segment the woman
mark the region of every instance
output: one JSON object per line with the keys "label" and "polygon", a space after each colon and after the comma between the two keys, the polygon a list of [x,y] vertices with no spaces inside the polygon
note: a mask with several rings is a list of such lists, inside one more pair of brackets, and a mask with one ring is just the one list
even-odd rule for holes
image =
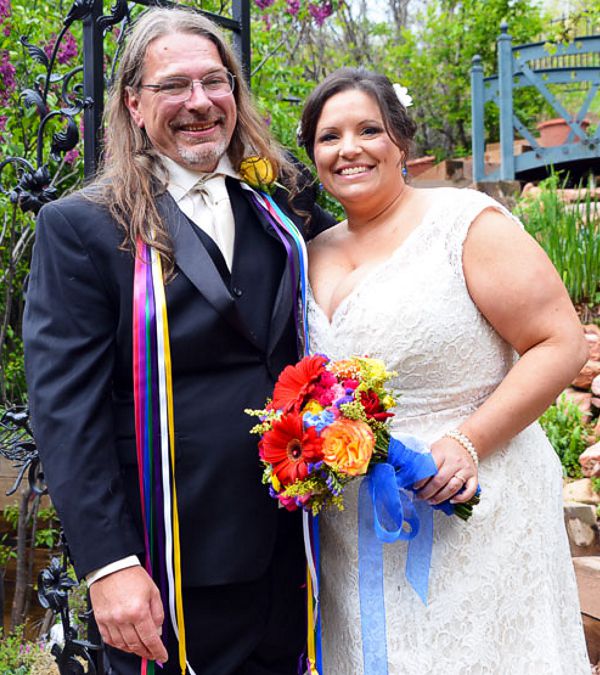
{"label": "woman", "polygon": [[[415,128],[387,78],[362,70],[342,69],[329,76],[310,96],[302,117],[301,136],[325,189],[341,202],[348,219],[318,236],[310,247],[309,319],[313,350],[337,359],[358,353],[381,358],[399,375],[392,384],[401,394],[392,428],[427,440],[439,470],[436,476],[417,486],[419,497],[435,504],[447,499],[469,501],[480,483],[483,497],[468,523],[436,512],[428,607],[423,604],[404,578],[405,545],[386,545],[384,570],[389,672],[397,675],[540,674],[589,674],[573,571],[563,524],[560,462],[535,420],[584,364],[586,350],[579,322],[565,290],[546,255],[501,205],[479,192],[449,188],[415,189],[403,181],[402,169]],[[324,669],[326,675],[356,675],[363,672],[357,580],[357,488],[353,485],[346,493],[346,511],[326,513],[321,520]]]}

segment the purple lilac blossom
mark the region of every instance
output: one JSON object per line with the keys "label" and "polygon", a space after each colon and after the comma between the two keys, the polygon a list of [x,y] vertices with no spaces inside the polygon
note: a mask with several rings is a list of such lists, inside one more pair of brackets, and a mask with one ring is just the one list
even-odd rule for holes
{"label": "purple lilac blossom", "polygon": [[11,0],[0,0],[0,24],[4,22],[4,19],[10,17],[12,13]]}
{"label": "purple lilac blossom", "polygon": [[[59,46],[57,56],[57,60],[59,64],[63,65],[67,63],[78,55],[78,48],[76,40],[70,31],[68,31],[63,38]],[[48,58],[51,58],[52,52],[55,46],[56,35],[53,35],[49,43],[45,46],[44,50]]]}
{"label": "purple lilac blossom", "polygon": [[71,32],[67,32],[64,37],[59,48],[57,60],[61,64],[66,64],[72,59],[77,57],[78,53],[78,48],[76,40]]}
{"label": "purple lilac blossom", "polygon": [[273,4],[275,0],[255,0],[255,4],[261,9],[263,10],[269,7]]}
{"label": "purple lilac blossom", "polygon": [[65,163],[70,165],[74,164],[79,157],[80,157],[80,153],[78,149],[74,148],[70,150],[65,154]]}
{"label": "purple lilac blossom", "polygon": [[7,105],[10,99],[10,94],[16,87],[16,82],[15,77],[16,69],[10,61],[9,51],[5,50],[0,63],[0,80],[2,84],[0,92],[0,105]]}
{"label": "purple lilac blossom", "polygon": [[286,12],[295,17],[296,16],[298,15],[300,8],[300,4],[299,0],[287,0],[287,5]]}
{"label": "purple lilac blossom", "polygon": [[331,2],[324,2],[323,4],[319,5],[312,3],[308,5],[309,12],[314,19],[318,26],[322,26],[325,21],[333,12],[333,8]]}

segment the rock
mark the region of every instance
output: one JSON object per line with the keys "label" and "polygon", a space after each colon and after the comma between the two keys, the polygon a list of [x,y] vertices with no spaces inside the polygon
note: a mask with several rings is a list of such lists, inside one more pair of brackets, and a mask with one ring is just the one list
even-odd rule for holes
{"label": "rock", "polygon": [[592,526],[576,518],[567,520],[567,530],[569,538],[577,547],[587,547],[592,546],[595,540],[595,532]]}
{"label": "rock", "polygon": [[588,360],[577,377],[573,380],[572,385],[574,387],[587,390],[591,387],[592,382],[600,373],[600,360]]}
{"label": "rock", "polygon": [[586,335],[591,334],[597,336],[599,340],[600,338],[600,326],[599,326],[595,324],[586,324],[582,326],[583,330]]}
{"label": "rock", "polygon": [[559,402],[561,397],[564,395],[568,401],[575,403],[580,409],[584,415],[591,416],[591,405],[592,393],[577,391],[571,388],[566,388],[556,401]]}
{"label": "rock", "polygon": [[563,506],[564,515],[566,520],[576,519],[592,527],[597,525],[598,518],[596,514],[596,506],[589,504],[584,504],[576,502],[565,502]]}
{"label": "rock", "polygon": [[579,502],[585,504],[591,504],[595,505],[600,504],[600,495],[593,490],[591,480],[588,478],[584,478],[567,483],[563,487],[563,498],[565,502]]}
{"label": "rock", "polygon": [[590,399],[591,405],[591,406],[597,410],[600,410],[600,397],[593,397]]}
{"label": "rock", "polygon": [[585,333],[584,337],[585,337],[588,347],[590,360],[600,360],[600,337],[594,333]]}
{"label": "rock", "polygon": [[591,392],[596,396],[600,396],[600,375],[598,375],[592,380],[591,387]]}
{"label": "rock", "polygon": [[600,476],[600,442],[599,442],[587,448],[580,456],[579,460],[584,476],[589,477],[596,477]]}

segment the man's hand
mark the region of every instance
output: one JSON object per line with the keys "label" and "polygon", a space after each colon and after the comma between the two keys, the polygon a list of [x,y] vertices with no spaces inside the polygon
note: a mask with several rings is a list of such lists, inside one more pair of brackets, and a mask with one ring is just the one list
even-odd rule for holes
{"label": "man's hand", "polygon": [[117,571],[94,582],[90,588],[91,601],[96,621],[101,635],[105,643],[120,650],[133,653],[143,658],[165,662],[169,656],[160,638],[164,616],[159,590],[147,573],[140,565]]}

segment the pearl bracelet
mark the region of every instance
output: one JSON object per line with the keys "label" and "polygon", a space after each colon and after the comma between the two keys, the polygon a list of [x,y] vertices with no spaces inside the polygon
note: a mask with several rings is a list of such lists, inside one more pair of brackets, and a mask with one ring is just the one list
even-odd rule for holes
{"label": "pearl bracelet", "polygon": [[460,444],[468,453],[472,459],[476,468],[478,467],[479,463],[479,458],[476,450],[473,444],[469,438],[464,434],[458,430],[453,430],[446,433],[445,436],[454,440]]}

